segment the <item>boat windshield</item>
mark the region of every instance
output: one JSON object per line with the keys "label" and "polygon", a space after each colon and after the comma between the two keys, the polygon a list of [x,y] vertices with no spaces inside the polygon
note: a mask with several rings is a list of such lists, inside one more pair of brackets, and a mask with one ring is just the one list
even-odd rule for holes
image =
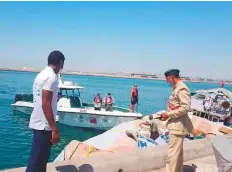
{"label": "boat windshield", "polygon": [[60,88],[59,91],[59,98],[65,98],[70,100],[70,103],[71,107],[76,108],[81,108],[83,106],[82,103],[80,96],[80,92],[79,89],[74,89]]}
{"label": "boat windshield", "polygon": [[59,93],[58,93],[60,97],[67,97],[65,98],[72,97],[80,97],[80,93],[79,89],[68,89],[60,88],[59,91]]}

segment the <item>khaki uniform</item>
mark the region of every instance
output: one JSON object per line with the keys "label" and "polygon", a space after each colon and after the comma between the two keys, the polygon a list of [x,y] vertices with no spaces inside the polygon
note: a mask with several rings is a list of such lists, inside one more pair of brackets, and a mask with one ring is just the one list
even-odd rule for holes
{"label": "khaki uniform", "polygon": [[182,172],[183,168],[183,145],[184,137],[187,133],[191,133],[193,129],[193,126],[191,121],[188,115],[186,114],[189,112],[191,104],[191,97],[190,92],[188,88],[183,82],[184,81],[180,81],[179,83],[174,86],[173,91],[169,99],[168,104],[168,111],[167,113],[169,118],[168,119],[166,124],[168,129],[169,129],[169,134],[168,155],[166,165],[166,172]]}

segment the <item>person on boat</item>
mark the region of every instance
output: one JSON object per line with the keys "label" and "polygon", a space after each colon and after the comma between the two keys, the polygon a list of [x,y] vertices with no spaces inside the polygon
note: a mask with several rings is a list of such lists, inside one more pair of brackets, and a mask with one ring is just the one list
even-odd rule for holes
{"label": "person on boat", "polygon": [[213,107],[213,98],[210,96],[209,96],[204,100],[203,101],[203,109],[206,111],[211,111]]}
{"label": "person on boat", "polygon": [[126,132],[127,136],[133,138],[136,142],[139,136],[144,136],[152,139],[155,140],[159,137],[159,134],[157,124],[155,120],[152,115],[149,115],[149,119],[147,120],[142,119],[142,120],[138,125],[136,128],[136,131],[128,130]]}
{"label": "person on boat", "polygon": [[221,104],[222,102],[226,100],[227,99],[223,100],[225,96],[224,96],[223,92],[219,91],[215,94],[215,96],[213,100],[213,110],[217,111],[218,109],[220,112]]}
{"label": "person on boat", "polygon": [[164,74],[168,83],[173,87],[173,90],[171,95],[168,101],[168,111],[161,114],[160,116],[162,121],[167,121],[166,124],[169,131],[169,132],[168,155],[166,163],[166,172],[179,172],[183,171],[183,143],[185,135],[189,133],[192,133],[193,127],[193,125],[188,115],[189,110],[190,112],[191,102],[191,97],[189,89],[180,78],[179,73],[180,71],[177,69],[171,69],[167,71]]}
{"label": "person on boat", "polygon": [[113,105],[115,101],[113,97],[112,98],[110,91],[104,99],[104,102],[106,111],[113,111]]}
{"label": "person on boat", "polygon": [[137,103],[138,106],[138,90],[137,85],[134,85],[131,92],[131,101],[130,112],[134,112],[134,108]]}
{"label": "person on boat", "polygon": [[101,110],[102,104],[102,99],[100,95],[100,93],[96,93],[98,94],[94,97],[93,102],[94,100],[94,109],[97,110]]}
{"label": "person on boat", "polygon": [[48,64],[36,77],[33,84],[33,96],[34,100],[33,111],[30,118],[29,126],[33,131],[32,147],[27,167],[26,172],[46,172],[46,167],[50,156],[50,152],[52,144],[58,143],[60,139],[60,135],[56,123],[57,107],[58,85],[58,79],[57,75],[63,68],[65,58],[63,54],[59,51],[54,51],[49,54],[48,59]]}
{"label": "person on boat", "polygon": [[223,98],[224,95],[222,91],[218,91],[214,99],[214,102],[218,102],[219,100]]}
{"label": "person on boat", "polygon": [[221,88],[224,88],[224,84],[225,85],[223,80],[221,83]]}

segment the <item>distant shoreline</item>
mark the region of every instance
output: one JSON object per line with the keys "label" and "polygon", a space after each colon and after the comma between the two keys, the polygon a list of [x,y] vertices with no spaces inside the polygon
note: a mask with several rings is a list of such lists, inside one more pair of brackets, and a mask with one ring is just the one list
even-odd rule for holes
{"label": "distant shoreline", "polygon": [[[85,76],[105,77],[113,78],[117,78],[134,79],[151,80],[161,81],[165,81],[167,79],[160,77],[153,77],[155,78],[149,77],[134,76],[124,75],[120,75],[116,73],[108,74],[104,74],[85,72],[84,73],[78,72],[63,72],[63,74],[68,75]],[[200,83],[217,84],[221,84],[221,81],[215,80],[210,81],[200,80],[190,80],[182,79],[183,81],[193,83]],[[13,72],[25,72],[34,73],[38,73],[41,71],[29,71],[17,69],[0,69],[0,71]],[[226,84],[232,85],[232,81],[228,82],[223,82]]]}

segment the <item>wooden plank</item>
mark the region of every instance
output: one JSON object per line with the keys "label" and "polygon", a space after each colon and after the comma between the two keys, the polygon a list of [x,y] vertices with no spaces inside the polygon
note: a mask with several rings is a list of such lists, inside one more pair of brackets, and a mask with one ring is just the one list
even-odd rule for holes
{"label": "wooden plank", "polygon": [[227,126],[223,126],[221,127],[220,127],[218,131],[224,133],[225,134],[232,135],[232,128],[226,127]]}

